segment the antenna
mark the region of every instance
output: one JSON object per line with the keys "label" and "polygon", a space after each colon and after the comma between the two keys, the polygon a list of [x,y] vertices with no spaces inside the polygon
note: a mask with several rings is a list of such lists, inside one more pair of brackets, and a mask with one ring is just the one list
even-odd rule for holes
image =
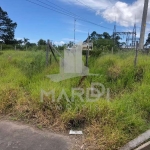
{"label": "antenna", "polygon": [[116,44],[116,16],[115,18],[115,22],[113,31],[113,35],[114,45]]}
{"label": "antenna", "polygon": [[75,44],[75,38],[76,26],[76,19],[74,19],[74,46]]}

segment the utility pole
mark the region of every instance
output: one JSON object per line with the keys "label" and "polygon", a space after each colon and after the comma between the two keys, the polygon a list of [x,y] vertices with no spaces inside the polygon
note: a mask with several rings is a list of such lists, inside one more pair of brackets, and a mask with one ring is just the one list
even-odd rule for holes
{"label": "utility pole", "polygon": [[46,66],[48,66],[48,61],[49,49],[49,42],[51,41],[47,40],[47,41],[46,54]]}
{"label": "utility pole", "polygon": [[116,20],[115,23],[113,32],[113,36],[114,48],[116,44]]}
{"label": "utility pole", "polygon": [[139,49],[142,50],[144,45],[144,39],[145,35],[146,23],[147,18],[148,6],[149,0],[145,0],[143,12],[142,22],[141,27],[140,40],[139,45]]}
{"label": "utility pole", "polygon": [[76,19],[74,19],[74,46],[75,44],[75,38],[76,26]]}
{"label": "utility pole", "polygon": [[132,48],[136,49],[136,20],[135,22],[132,35]]}
{"label": "utility pole", "polygon": [[88,43],[86,44],[88,44],[86,52],[86,67],[88,67],[88,63],[89,51],[89,31],[88,33]]}

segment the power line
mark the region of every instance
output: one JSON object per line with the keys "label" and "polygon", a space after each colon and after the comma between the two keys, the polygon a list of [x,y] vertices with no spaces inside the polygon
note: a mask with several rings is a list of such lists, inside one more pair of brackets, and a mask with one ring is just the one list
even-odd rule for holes
{"label": "power line", "polygon": [[[49,1],[50,0],[45,0],[47,1],[53,5],[57,7],[55,8],[59,8],[59,9],[64,11],[73,15],[78,16],[78,15],[75,14],[67,10],[62,7],[59,6],[54,3]],[[79,17],[80,17],[81,16],[79,16]]]}
{"label": "power line", "polygon": [[31,1],[29,0],[25,0],[27,1],[34,4],[39,6],[50,10],[55,11],[62,14],[67,16],[72,17],[72,16],[66,13],[61,12],[54,9],[52,9],[48,7],[42,5]]}
{"label": "power line", "polygon": [[75,0],[78,2],[90,9],[95,11],[95,9],[94,9],[91,7],[90,7],[82,2],[78,0]]}
{"label": "power line", "polygon": [[52,6],[39,0],[35,0],[37,1],[52,8],[58,11],[59,9],[59,11],[67,14],[68,15],[70,15],[74,18],[80,18],[84,20],[84,18],[80,17],[80,16],[73,13],[57,5],[53,3],[48,0],[45,1],[47,1],[53,5],[55,6],[55,8]]}
{"label": "power line", "polygon": [[[49,1],[49,0],[45,0],[54,5],[55,5],[55,6],[60,8],[64,10],[65,11],[70,13],[83,19],[85,18],[79,16],[79,15],[73,13],[68,10],[64,9],[64,8],[57,5],[52,2]],[[75,0],[88,8],[90,8],[92,10],[96,11],[96,10],[89,6],[78,0]],[[110,29],[113,30],[111,28],[105,27],[101,25],[98,25],[104,28]],[[38,1],[39,1],[40,0],[38,0]]]}
{"label": "power line", "polygon": [[34,1],[26,0],[27,1],[34,4],[47,9],[51,10],[64,15],[71,17],[75,19],[77,19],[91,24],[104,28],[111,30],[113,29],[106,27],[105,27],[93,22],[87,20],[69,11],[51,2],[49,2],[56,6],[60,8],[58,9],[59,8],[55,8],[52,6],[39,0],[36,0],[39,2],[47,6],[44,6],[38,3],[32,2]]}
{"label": "power line", "polygon": [[[73,12],[68,11],[61,7],[53,3],[48,0],[45,0],[52,4],[52,5],[50,5],[39,0],[35,0],[37,1],[52,8],[56,10],[58,10],[67,14],[72,15],[70,16],[75,16],[75,14],[71,13]],[[53,4],[55,6],[52,6]]]}
{"label": "power line", "polygon": [[[49,0],[47,0],[50,3],[54,5],[59,8],[60,11],[64,10],[63,11],[67,11],[65,13],[67,12],[68,13],[69,12],[69,14],[73,15],[74,16],[73,18],[78,18],[78,20],[81,20],[92,24],[97,25],[103,28],[110,29],[110,28],[104,27],[104,26],[97,24],[90,21],[89,21],[82,17],[80,17],[79,15],[75,14],[49,1]],[[40,0],[36,0],[46,5],[47,5],[51,7],[53,7],[45,3],[40,1]],[[61,9],[63,9],[61,10]],[[57,9],[56,9],[57,10]],[[112,30],[112,29],[111,30]]]}

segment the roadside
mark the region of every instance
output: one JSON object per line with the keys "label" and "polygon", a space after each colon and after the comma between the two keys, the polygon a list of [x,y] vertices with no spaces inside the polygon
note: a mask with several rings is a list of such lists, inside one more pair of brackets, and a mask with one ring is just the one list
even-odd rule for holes
{"label": "roadside", "polygon": [[77,136],[75,137],[65,135],[61,134],[54,133],[44,129],[40,130],[36,128],[32,127],[28,125],[24,125],[21,123],[16,122],[7,120],[0,120],[0,146],[1,150],[10,150],[14,149],[19,150],[25,150],[29,149],[34,150],[73,150],[82,149],[79,143],[81,143],[81,136],[77,138]]}

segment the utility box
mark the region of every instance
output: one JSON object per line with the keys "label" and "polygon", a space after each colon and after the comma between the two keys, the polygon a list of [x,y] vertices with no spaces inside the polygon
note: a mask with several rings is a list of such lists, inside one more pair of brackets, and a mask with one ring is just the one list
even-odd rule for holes
{"label": "utility box", "polygon": [[86,43],[88,42],[84,42],[82,45],[82,50],[93,50],[93,43],[92,42]]}

